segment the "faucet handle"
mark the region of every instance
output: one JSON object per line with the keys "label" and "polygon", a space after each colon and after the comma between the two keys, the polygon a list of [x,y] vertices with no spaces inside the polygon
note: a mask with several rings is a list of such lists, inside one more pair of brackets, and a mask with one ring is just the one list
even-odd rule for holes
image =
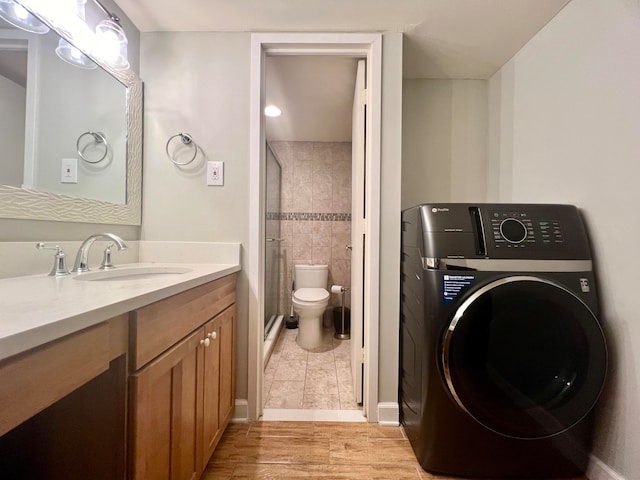
{"label": "faucet handle", "polygon": [[111,260],[111,247],[113,247],[113,243],[109,243],[106,247],[103,253],[103,257],[102,262],[99,268],[99,269],[106,270],[115,268]]}
{"label": "faucet handle", "polygon": [[56,254],[54,256],[54,264],[48,276],[64,276],[69,275],[69,271],[66,265],[66,258],[64,253],[62,249],[59,245],[55,244],[49,244],[41,242],[36,244],[36,248],[40,250],[45,249],[56,250]]}

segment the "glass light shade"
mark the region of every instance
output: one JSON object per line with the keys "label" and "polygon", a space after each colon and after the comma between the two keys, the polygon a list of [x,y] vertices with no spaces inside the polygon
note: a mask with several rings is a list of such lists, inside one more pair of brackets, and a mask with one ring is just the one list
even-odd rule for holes
{"label": "glass light shade", "polygon": [[59,57],[66,62],[80,68],[89,69],[94,69],[98,66],[79,50],[68,42],[61,38],[58,43],[58,46],[55,51],[58,56]]}
{"label": "glass light shade", "polygon": [[85,19],[85,8],[86,0],[65,0],[64,2],[60,2],[58,8],[60,14],[66,17],[71,17],[76,16],[80,18],[84,21]]}
{"label": "glass light shade", "polygon": [[12,25],[28,32],[39,34],[43,34],[48,32],[49,28],[22,6],[12,0],[0,0],[0,18],[1,18]]}
{"label": "glass light shade", "polygon": [[128,55],[127,49],[128,41],[122,28],[114,20],[102,20],[96,27],[95,45],[93,51],[95,56],[110,64],[114,69],[123,70],[129,68]]}

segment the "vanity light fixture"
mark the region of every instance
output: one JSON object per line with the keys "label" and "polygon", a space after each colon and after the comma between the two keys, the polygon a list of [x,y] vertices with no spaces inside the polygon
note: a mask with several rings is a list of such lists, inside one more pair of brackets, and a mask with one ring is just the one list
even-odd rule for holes
{"label": "vanity light fixture", "polygon": [[281,109],[274,105],[267,105],[264,110],[264,114],[269,117],[277,117],[281,115],[282,113]]}
{"label": "vanity light fixture", "polygon": [[48,32],[49,28],[21,5],[12,0],[0,0],[0,18],[1,18],[12,25],[28,32],[39,34],[44,34]]}
{"label": "vanity light fixture", "polygon": [[58,45],[55,51],[59,58],[75,66],[86,69],[93,69],[97,68],[97,65],[85,55],[81,51],[64,39],[60,38]]}
{"label": "vanity light fixture", "polygon": [[[68,63],[75,66],[86,69],[94,69],[98,66],[76,47],[63,38],[59,38],[57,49],[55,51],[59,58]],[[90,46],[90,38],[91,34],[89,29],[86,24],[85,17],[85,8],[86,0],[73,0],[66,4],[66,15],[75,32],[82,32],[81,38]]]}
{"label": "vanity light fixture", "polygon": [[96,27],[96,33],[94,51],[95,55],[111,65],[114,69],[123,70],[129,68],[128,55],[128,41],[125,33],[120,24],[120,20],[118,16],[108,11],[99,0],[93,0],[103,11],[109,18],[101,21]]}
{"label": "vanity light fixture", "polygon": [[[86,51],[92,56],[105,62],[115,70],[124,70],[129,68],[127,45],[128,41],[125,33],[121,26],[119,17],[110,11],[98,0],[92,0],[108,17],[98,23],[94,32],[88,26],[85,19],[85,5],[88,0],[65,0],[54,5],[50,0],[0,0],[0,16],[14,25],[25,30],[32,31],[26,26],[34,21],[41,24],[46,30],[37,33],[46,33],[49,29],[24,7],[38,13],[44,13],[48,16],[58,18],[65,23],[65,28],[73,34],[75,47],[64,39],[60,39],[56,52],[60,58],[69,63],[82,68],[95,68],[95,64],[81,51]],[[14,17],[18,19],[33,19],[28,22],[9,19]]]}

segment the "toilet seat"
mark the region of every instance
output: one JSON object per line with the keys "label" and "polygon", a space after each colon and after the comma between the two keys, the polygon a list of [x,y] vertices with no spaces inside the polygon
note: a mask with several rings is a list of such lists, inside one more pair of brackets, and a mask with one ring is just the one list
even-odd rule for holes
{"label": "toilet seat", "polygon": [[322,288],[301,288],[294,291],[293,299],[298,303],[302,305],[308,304],[313,305],[329,300],[329,292]]}

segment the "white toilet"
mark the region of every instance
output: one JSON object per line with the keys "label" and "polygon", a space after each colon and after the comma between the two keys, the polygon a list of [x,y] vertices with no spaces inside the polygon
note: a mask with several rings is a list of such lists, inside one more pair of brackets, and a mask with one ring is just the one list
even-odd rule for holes
{"label": "white toilet", "polygon": [[293,308],[299,317],[298,335],[296,340],[299,346],[306,350],[316,348],[322,344],[323,314],[328,305],[330,295],[327,290],[329,269],[327,265],[294,265],[294,279],[295,289],[293,295]]}

